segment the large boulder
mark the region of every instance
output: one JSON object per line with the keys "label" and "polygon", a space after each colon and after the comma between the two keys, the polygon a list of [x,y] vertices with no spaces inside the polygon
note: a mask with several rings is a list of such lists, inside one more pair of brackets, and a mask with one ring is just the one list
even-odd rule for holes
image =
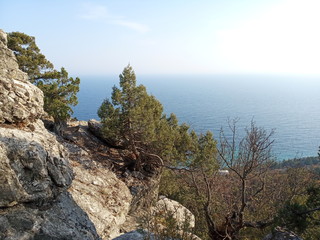
{"label": "large boulder", "polygon": [[147,239],[154,240],[158,239],[173,240],[201,240],[200,238],[192,233],[195,226],[195,218],[193,214],[186,208],[176,201],[167,198],[161,195],[160,198],[152,208],[148,210],[142,215],[138,218],[138,222],[141,222],[142,229],[137,229],[126,233],[114,239],[115,240],[142,240]]}
{"label": "large boulder", "polygon": [[162,214],[164,217],[168,217],[168,216],[172,217],[175,221],[177,225],[177,228],[182,228],[187,225],[190,229],[194,228],[195,226],[195,218],[191,211],[189,210],[178,202],[167,198],[168,197],[160,196],[158,201],[153,209],[154,215],[158,216]]}
{"label": "large boulder", "polygon": [[107,169],[100,168],[92,169],[86,169],[81,165],[74,163],[75,178],[73,182],[72,186],[69,190],[77,204],[85,211],[86,211],[89,217],[95,225],[98,233],[104,239],[111,239],[119,235],[122,224],[125,222],[130,206],[132,197],[129,190],[125,184],[116,177],[114,173]]}
{"label": "large boulder", "polygon": [[44,114],[43,105],[43,92],[29,82],[27,74],[19,70],[17,61],[13,53],[6,45],[6,34],[0,29],[0,123],[18,123],[22,122],[26,123],[31,122],[39,118]]}

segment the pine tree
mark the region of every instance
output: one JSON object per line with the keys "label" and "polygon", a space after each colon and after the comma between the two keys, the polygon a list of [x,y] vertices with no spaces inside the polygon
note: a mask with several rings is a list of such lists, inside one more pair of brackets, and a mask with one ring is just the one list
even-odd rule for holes
{"label": "pine tree", "polygon": [[148,94],[144,85],[137,85],[136,76],[131,66],[128,65],[119,76],[120,80],[119,88],[114,85],[111,100],[105,99],[98,110],[98,114],[102,121],[103,125],[103,133],[106,138],[114,140],[133,152],[135,163],[135,168],[140,171],[142,167],[142,155],[155,156],[163,161],[167,162],[180,161],[179,159],[183,159],[182,155],[186,152],[183,147],[182,140],[186,140],[188,133],[188,127],[185,125],[179,125],[176,117],[173,113],[168,118],[163,112],[163,105],[153,96]]}
{"label": "pine tree", "polygon": [[71,106],[74,106],[78,103],[76,94],[79,91],[80,79],[68,77],[68,73],[63,67],[60,71],[54,70],[53,64],[49,61],[46,58],[40,51],[39,47],[36,45],[35,38],[20,32],[13,32],[8,34],[8,46],[14,53],[17,59],[20,69],[28,74],[29,80],[43,91],[44,95],[44,109],[49,115],[53,117],[55,123],[56,129],[59,133],[58,129],[65,124],[66,120],[69,119],[73,112]]}
{"label": "pine tree", "polygon": [[46,57],[41,53],[39,48],[36,44],[35,37],[19,32],[12,32],[8,34],[8,48],[13,51],[17,59],[20,69],[28,74],[29,79],[32,83],[36,84],[40,80],[42,80],[56,76],[57,73],[54,71],[54,67],[52,63],[46,59]]}
{"label": "pine tree", "polygon": [[106,137],[116,139],[132,151],[137,162],[136,161],[137,168],[141,168],[140,155],[140,150],[148,148],[156,139],[156,130],[161,124],[163,108],[160,102],[153,97],[147,94],[146,88],[142,85],[137,86],[136,81],[136,76],[131,66],[129,64],[119,76],[120,80],[120,88],[115,87],[114,85],[111,100],[111,102],[107,99],[103,102],[98,111],[98,114],[104,125],[103,132]]}
{"label": "pine tree", "polygon": [[76,94],[79,90],[80,78],[73,78],[68,76],[68,72],[63,68],[61,68],[60,72],[55,72],[55,79],[53,79],[49,82],[39,81],[37,85],[44,93],[45,98],[44,99],[44,108],[47,113],[54,118],[55,124],[63,124],[66,120],[70,118],[73,111],[70,105],[76,106],[78,102]]}

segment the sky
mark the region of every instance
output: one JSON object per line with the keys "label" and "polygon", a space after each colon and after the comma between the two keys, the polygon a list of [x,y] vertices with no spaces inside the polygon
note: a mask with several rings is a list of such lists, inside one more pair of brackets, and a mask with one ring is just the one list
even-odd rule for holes
{"label": "sky", "polygon": [[90,1],[74,0],[27,0],[0,0],[0,28],[7,32],[19,31],[36,37],[36,41],[43,54],[58,68],[65,67],[69,73],[77,75],[96,75],[119,74],[129,62],[137,73],[142,74],[275,74],[298,75],[320,75],[320,0],[314,0],[164,0],[160,1],[150,0],[94,0]]}

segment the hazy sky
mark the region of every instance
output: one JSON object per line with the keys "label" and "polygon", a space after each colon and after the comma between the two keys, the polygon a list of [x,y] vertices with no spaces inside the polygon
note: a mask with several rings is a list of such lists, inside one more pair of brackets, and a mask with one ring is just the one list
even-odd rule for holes
{"label": "hazy sky", "polygon": [[138,74],[199,74],[224,73],[233,74],[244,73],[293,74],[320,74],[320,0],[314,0],[169,0],[107,0],[103,1],[59,0],[0,0],[0,28],[7,32],[18,31],[35,36],[39,47],[56,68],[63,66],[72,74],[87,75],[119,74],[129,61]]}

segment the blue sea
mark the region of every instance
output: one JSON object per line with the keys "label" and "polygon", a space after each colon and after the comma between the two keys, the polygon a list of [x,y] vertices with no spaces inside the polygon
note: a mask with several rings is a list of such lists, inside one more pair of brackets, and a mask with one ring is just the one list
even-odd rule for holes
{"label": "blue sea", "polygon": [[[163,104],[165,113],[169,114],[172,112],[176,114],[180,122],[188,123],[196,132],[201,133],[210,130],[218,138],[221,127],[227,129],[227,119],[239,118],[238,128],[243,130],[253,119],[258,127],[263,127],[266,131],[276,130],[273,136],[275,141],[273,151],[278,160],[312,156],[316,156],[320,142],[320,77],[296,77],[263,75],[218,75],[206,76],[202,75],[184,76],[173,75],[153,76],[141,76],[137,75],[137,82],[146,86],[148,92],[156,97]],[[79,103],[74,109],[74,117],[80,120],[98,119],[97,110],[105,98],[110,98],[113,85],[118,85],[119,79],[117,75],[114,76],[94,77],[81,77],[81,87],[78,97]]]}

